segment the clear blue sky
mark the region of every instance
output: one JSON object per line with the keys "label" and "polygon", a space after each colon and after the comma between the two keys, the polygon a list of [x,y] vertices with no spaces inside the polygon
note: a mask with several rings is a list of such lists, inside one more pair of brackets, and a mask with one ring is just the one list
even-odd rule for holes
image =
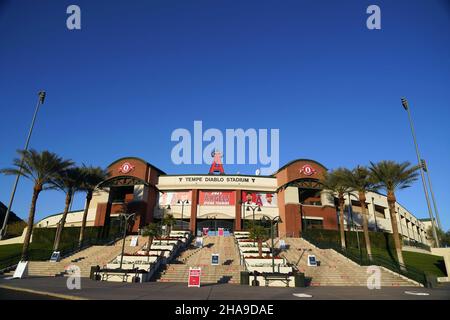
{"label": "clear blue sky", "polygon": [[[353,166],[383,159],[416,161],[407,116],[400,103],[400,97],[406,96],[410,102],[422,155],[429,163],[438,204],[445,229],[450,229],[448,193],[450,154],[450,6],[446,0],[382,1],[224,1],[220,0],[100,1],[0,1],[0,168],[9,167],[17,149],[23,147],[35,104],[37,90],[47,90],[47,100],[40,112],[30,146],[38,150],[47,149],[80,163],[105,166],[121,156],[139,156],[168,173],[207,173],[208,165],[176,166],[171,163],[170,152],[174,144],[169,137],[175,128],[192,129],[194,120],[202,120],[205,128],[280,128],[280,165],[297,158],[312,158],[330,168]],[[412,188],[397,193],[398,200],[419,217],[428,217],[421,184],[419,180]],[[64,194],[53,191],[42,193],[38,203],[37,218],[63,210]],[[28,215],[32,184],[23,179],[20,183],[13,209],[23,218]],[[66,27],[66,7],[71,4],[80,5],[82,13],[82,31],[69,31]],[[374,3],[381,7],[382,30],[366,29],[366,7]],[[0,176],[0,201],[7,204],[14,178]],[[257,166],[225,166],[227,172],[254,173]],[[74,210],[83,206],[82,195],[77,195]]]}

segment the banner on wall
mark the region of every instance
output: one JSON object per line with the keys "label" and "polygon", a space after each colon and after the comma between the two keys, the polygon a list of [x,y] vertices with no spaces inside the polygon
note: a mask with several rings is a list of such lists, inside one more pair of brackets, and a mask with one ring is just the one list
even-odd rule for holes
{"label": "banner on wall", "polygon": [[179,200],[181,201],[188,200],[190,203],[192,200],[192,191],[175,191],[171,192],[160,192],[159,195],[159,206],[176,205]]}
{"label": "banner on wall", "polygon": [[199,205],[220,206],[235,205],[235,195],[234,191],[200,191],[199,194]]}
{"label": "banner on wall", "polygon": [[243,191],[242,194],[242,201],[248,202],[247,201],[247,196],[250,195],[251,197],[251,201],[250,201],[252,205],[257,205],[263,207],[277,207],[277,194],[275,193],[265,193],[257,192]]}

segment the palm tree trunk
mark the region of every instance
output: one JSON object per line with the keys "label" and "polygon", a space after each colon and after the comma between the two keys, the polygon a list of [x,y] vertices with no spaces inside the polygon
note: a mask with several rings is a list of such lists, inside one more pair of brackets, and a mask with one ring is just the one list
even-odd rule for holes
{"label": "palm tree trunk", "polygon": [[149,255],[151,246],[153,241],[153,236],[149,236],[148,239],[147,254],[148,255]]}
{"label": "palm tree trunk", "polygon": [[42,189],[42,187],[38,185],[35,185],[33,190],[33,194],[30,208],[29,212],[28,223],[27,229],[24,241],[22,250],[21,261],[27,261],[28,257],[30,241],[34,224],[34,218],[35,214],[36,204],[39,194]]}
{"label": "palm tree trunk", "polygon": [[388,193],[387,198],[389,209],[391,220],[393,235],[395,247],[397,254],[398,261],[400,265],[401,270],[406,270],[403,257],[401,244],[398,231],[397,221],[397,217],[395,211],[395,204],[396,200],[395,195],[392,192]]}
{"label": "palm tree trunk", "polygon": [[69,208],[72,196],[72,193],[70,192],[69,191],[66,195],[65,203],[65,207],[59,226],[58,226],[55,238],[54,246],[53,250],[56,251],[58,251],[60,243],[62,232],[64,228],[65,222]]}
{"label": "palm tree trunk", "polygon": [[81,249],[84,238],[84,234],[88,212],[90,205],[90,204],[92,197],[92,191],[88,191],[86,197],[86,204],[84,210],[81,228],[80,229],[79,244],[79,248]]}
{"label": "palm tree trunk", "polygon": [[372,261],[372,255],[370,239],[368,227],[368,215],[366,205],[366,200],[365,193],[363,192],[359,192],[359,199],[361,207],[362,212],[363,224],[363,228],[366,246],[367,254],[369,258],[370,261]]}
{"label": "palm tree trunk", "polygon": [[342,249],[346,249],[345,235],[344,222],[344,209],[345,201],[343,195],[339,195],[339,207],[340,213],[339,217],[340,231],[341,245]]}

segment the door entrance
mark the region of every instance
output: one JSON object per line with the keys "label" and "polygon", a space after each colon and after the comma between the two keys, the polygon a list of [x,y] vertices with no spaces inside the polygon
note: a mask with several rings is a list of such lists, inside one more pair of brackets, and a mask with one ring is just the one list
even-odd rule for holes
{"label": "door entrance", "polygon": [[234,220],[218,219],[199,219],[197,223],[197,234],[202,234],[204,228],[208,228],[208,234],[211,235],[218,235],[218,231],[219,227],[224,229],[224,233],[228,234],[233,232],[234,228]]}

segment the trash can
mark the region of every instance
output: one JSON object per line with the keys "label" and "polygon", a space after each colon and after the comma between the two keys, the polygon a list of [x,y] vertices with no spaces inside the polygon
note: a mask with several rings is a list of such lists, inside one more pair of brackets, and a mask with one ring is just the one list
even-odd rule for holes
{"label": "trash can", "polygon": [[259,286],[259,281],[257,279],[257,275],[258,277],[259,273],[255,271],[254,273],[253,271],[252,277],[253,275],[252,286]]}
{"label": "trash can", "polygon": [[91,266],[90,275],[90,279],[93,280],[98,280],[98,276],[97,278],[96,274],[100,269],[101,268],[97,265],[98,266]]}
{"label": "trash can", "polygon": [[248,271],[241,271],[240,274],[240,284],[243,285],[249,285],[249,279],[250,275]]}
{"label": "trash can", "polygon": [[294,277],[295,281],[295,287],[304,287],[306,286],[305,281],[305,277],[304,273],[298,272],[300,273],[296,273]]}
{"label": "trash can", "polygon": [[436,288],[438,286],[437,277],[433,275],[429,274],[425,274],[426,282],[426,287],[429,288]]}

